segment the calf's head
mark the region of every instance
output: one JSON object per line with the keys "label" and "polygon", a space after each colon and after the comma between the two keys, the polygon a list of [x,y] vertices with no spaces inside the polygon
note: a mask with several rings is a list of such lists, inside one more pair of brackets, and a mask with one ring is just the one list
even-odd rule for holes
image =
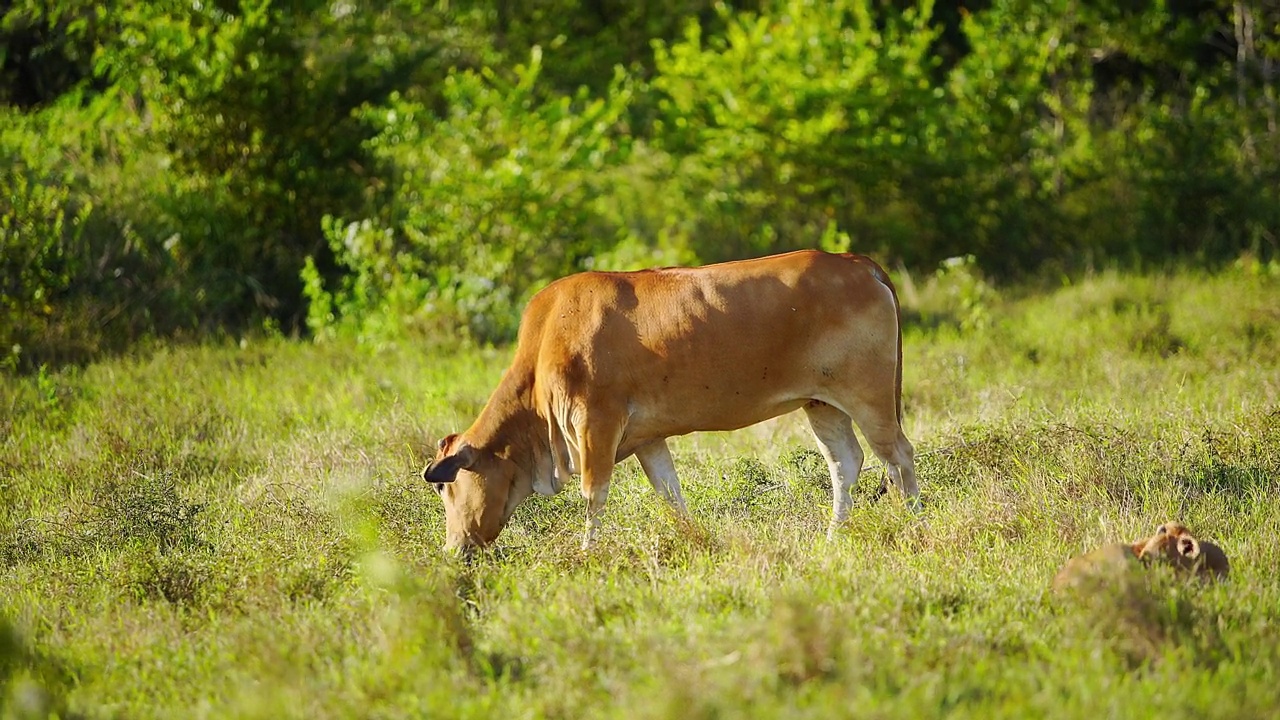
{"label": "calf's head", "polygon": [[1155,562],[1167,563],[1179,569],[1190,569],[1201,554],[1200,543],[1190,532],[1184,524],[1174,521],[1161,524],[1157,529],[1156,534],[1145,540],[1134,544],[1134,548],[1139,558],[1148,563]]}
{"label": "calf's head", "polygon": [[1196,538],[1183,523],[1171,521],[1160,525],[1155,535],[1146,541],[1143,550],[1138,552],[1140,558],[1156,558],[1168,561],[1178,569],[1189,571],[1201,579],[1213,580],[1226,578],[1229,572],[1229,561],[1224,551],[1216,544]]}
{"label": "calf's head", "polygon": [[531,491],[523,486],[518,466],[505,457],[473,445],[456,433],[441,439],[435,458],[422,470],[422,478],[436,489],[444,504],[446,525],[446,550],[465,551],[489,545],[495,540],[517,506]]}

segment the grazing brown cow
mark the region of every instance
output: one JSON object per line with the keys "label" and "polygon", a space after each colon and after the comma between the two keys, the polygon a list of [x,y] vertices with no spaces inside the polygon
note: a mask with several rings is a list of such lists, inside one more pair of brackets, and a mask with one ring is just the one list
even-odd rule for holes
{"label": "grazing brown cow", "polygon": [[635,454],[655,490],[682,513],[686,508],[666,438],[691,432],[736,430],[803,407],[828,466],[834,489],[832,529],[847,519],[864,454],[851,425],[856,423],[914,509],[919,507],[913,448],[901,428],[901,328],[896,292],[882,267],[860,255],[801,251],[695,268],[668,268],[630,272],[586,272],[559,279],[532,297],[523,315],[513,361],[477,419],[465,432],[444,437],[422,477],[438,489],[446,509],[447,549],[488,545],[496,538],[520,502],[535,492],[546,495],[557,493],[574,473],[581,473],[581,491],[587,502],[586,547],[599,525],[615,463]]}

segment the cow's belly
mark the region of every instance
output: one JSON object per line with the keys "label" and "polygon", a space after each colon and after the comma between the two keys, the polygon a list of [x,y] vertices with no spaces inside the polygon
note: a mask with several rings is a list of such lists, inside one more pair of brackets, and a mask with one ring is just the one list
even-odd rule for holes
{"label": "cow's belly", "polygon": [[633,402],[630,408],[620,449],[621,456],[629,455],[636,448],[658,439],[704,431],[734,431],[797,410],[810,401],[811,395],[771,393],[769,397],[749,397],[729,391],[722,394],[694,393],[674,394],[659,401]]}

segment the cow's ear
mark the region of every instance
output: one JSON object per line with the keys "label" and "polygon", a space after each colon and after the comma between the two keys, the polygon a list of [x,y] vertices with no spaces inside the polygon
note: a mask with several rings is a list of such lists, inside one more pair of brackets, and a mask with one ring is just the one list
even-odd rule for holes
{"label": "cow's ear", "polygon": [[470,469],[478,457],[478,451],[465,441],[457,444],[452,453],[427,465],[422,474],[424,480],[431,483],[450,483],[455,481],[457,472],[462,469]]}

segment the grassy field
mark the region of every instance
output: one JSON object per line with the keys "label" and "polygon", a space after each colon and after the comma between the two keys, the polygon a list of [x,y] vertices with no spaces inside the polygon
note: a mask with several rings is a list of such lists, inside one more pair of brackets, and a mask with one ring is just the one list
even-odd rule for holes
{"label": "grassy field", "polygon": [[[586,553],[578,545],[585,509],[576,491],[526,502],[493,550],[468,566],[440,554],[444,523],[439,501],[415,476],[434,440],[471,422],[506,364],[509,349],[433,355],[414,345],[373,349],[260,337],[216,346],[159,347],[85,367],[0,382],[0,717],[550,717],[554,718],[899,717],[1259,718],[1280,711],[1280,276],[1238,268],[1217,275],[1095,276],[1050,289],[993,291],[960,269],[940,280],[901,283],[907,312],[905,406],[926,509],[919,523],[895,494],[872,501],[879,470],[863,474],[849,528],[833,542],[824,539],[831,490],[800,415],[730,434],[695,435],[672,442],[694,520],[682,523],[666,512],[631,459],[619,466],[600,542]],[[1234,575],[1224,584],[1203,587],[1151,572],[1134,584],[1067,601],[1047,594],[1049,579],[1067,557],[1102,543],[1145,536],[1167,519],[1180,519],[1231,554]]]}

